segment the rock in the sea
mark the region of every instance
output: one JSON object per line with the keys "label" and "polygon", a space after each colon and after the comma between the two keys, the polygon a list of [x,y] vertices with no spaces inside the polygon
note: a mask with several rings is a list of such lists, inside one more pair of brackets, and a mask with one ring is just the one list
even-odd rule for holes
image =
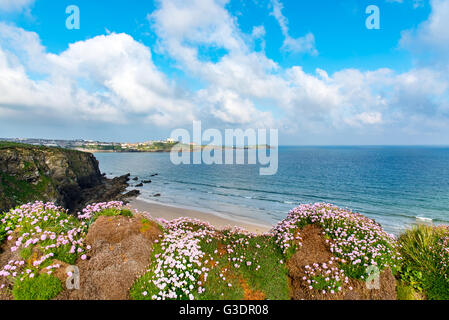
{"label": "rock in the sea", "polygon": [[143,184],[147,184],[152,183],[152,180],[143,180],[142,182]]}
{"label": "rock in the sea", "polygon": [[157,193],[152,196],[154,197],[161,197],[161,194],[159,193]]}
{"label": "rock in the sea", "polygon": [[143,187],[143,183],[140,183],[135,186],[137,187]]}
{"label": "rock in the sea", "polygon": [[138,177],[136,177],[132,179],[134,180],[132,181],[138,181]]}

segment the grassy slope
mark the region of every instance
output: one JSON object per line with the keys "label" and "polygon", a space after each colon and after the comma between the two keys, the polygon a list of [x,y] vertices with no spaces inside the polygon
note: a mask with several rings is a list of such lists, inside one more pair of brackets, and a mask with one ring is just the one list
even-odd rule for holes
{"label": "grassy slope", "polygon": [[[202,300],[286,300],[290,299],[286,265],[278,263],[284,258],[281,250],[274,242],[273,238],[266,236],[251,237],[241,234],[235,234],[225,231],[217,237],[211,238],[207,242],[204,238],[200,243],[201,249],[206,255],[210,270],[206,282],[201,278],[205,292],[194,294],[195,299]],[[156,265],[156,255],[163,253],[160,244],[156,244],[153,253],[152,264],[149,269],[150,271],[136,281],[130,291],[131,298],[137,300],[148,300],[160,291],[152,282]],[[237,261],[232,260],[244,257],[244,262],[238,262],[239,268],[232,267]],[[226,248],[232,248],[233,252],[229,253]],[[251,261],[251,265],[247,265],[245,261]]]}

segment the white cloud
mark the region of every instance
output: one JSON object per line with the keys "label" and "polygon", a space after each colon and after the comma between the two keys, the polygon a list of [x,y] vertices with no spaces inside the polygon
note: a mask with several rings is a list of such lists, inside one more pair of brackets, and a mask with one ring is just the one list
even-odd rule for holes
{"label": "white cloud", "polygon": [[13,12],[20,12],[25,10],[29,8],[35,1],[36,0],[0,0],[0,11]]}
{"label": "white cloud", "polygon": [[[22,29],[0,24],[1,43],[9,40],[10,48],[14,48],[17,55],[0,46],[0,108],[26,109],[30,112],[51,112],[62,117],[70,116],[76,119],[87,119],[97,121],[125,122],[134,117],[143,118],[164,125],[179,123],[179,114],[183,115],[182,121],[194,120],[192,102],[156,68],[152,61],[151,50],[125,34],[112,34],[74,43],[65,51],[58,55],[44,52],[36,35]],[[33,80],[28,74],[30,62],[45,66],[44,80]],[[22,48],[15,40],[18,34],[25,36],[28,41],[22,43]]]}
{"label": "white cloud", "polygon": [[442,62],[446,65],[449,64],[449,10],[449,0],[431,0],[430,2],[432,9],[431,13],[428,19],[424,22],[415,30],[410,30],[403,32],[400,43],[404,48],[409,49],[414,53],[421,56],[420,58],[432,63],[438,63]]}
{"label": "white cloud", "polygon": [[255,26],[254,28],[253,26],[252,36],[256,39],[262,38],[266,35],[266,31],[264,27],[265,26]]}
{"label": "white cloud", "polygon": [[271,4],[273,8],[272,14],[278,22],[284,37],[284,41],[282,49],[288,52],[299,53],[308,53],[312,55],[317,55],[318,53],[315,47],[315,38],[313,34],[309,33],[302,37],[294,38],[289,35],[288,20],[282,13],[283,5],[279,0],[271,0]]}
{"label": "white cloud", "polygon": [[365,113],[358,114],[352,117],[353,118],[346,119],[347,123],[348,123],[353,126],[359,126],[368,125],[381,124],[382,122],[382,114],[378,112],[363,112]]}
{"label": "white cloud", "polygon": [[[386,68],[370,71],[346,69],[330,74],[321,68],[310,74],[299,65],[284,69],[262,51],[254,51],[251,41],[264,38],[265,30],[264,26],[254,26],[250,35],[244,34],[225,7],[228,1],[222,0],[160,0],[157,9],[148,17],[158,38],[158,50],[173,59],[184,74],[200,80],[204,87],[197,90],[185,90],[171,80],[154,64],[151,50],[128,35],[111,33],[71,44],[68,49],[59,54],[51,54],[43,47],[37,34],[12,26],[0,23],[0,115],[10,117],[24,112],[43,116],[49,114],[63,118],[102,121],[117,123],[143,121],[168,127],[184,125],[195,119],[205,120],[219,127],[237,126],[250,127],[276,127],[301,133],[335,132],[352,128],[359,130],[379,129],[390,126],[410,132],[442,128],[449,117],[449,81],[445,67],[419,66],[407,72],[398,73]],[[444,32],[437,10],[446,10],[442,0],[434,0],[432,15],[409,40],[411,44],[422,41],[421,33],[432,35],[436,32]],[[212,61],[200,54],[201,48],[220,51],[219,59]],[[287,22],[280,9],[279,23],[288,36]],[[445,44],[432,40],[433,45],[444,48]]]}

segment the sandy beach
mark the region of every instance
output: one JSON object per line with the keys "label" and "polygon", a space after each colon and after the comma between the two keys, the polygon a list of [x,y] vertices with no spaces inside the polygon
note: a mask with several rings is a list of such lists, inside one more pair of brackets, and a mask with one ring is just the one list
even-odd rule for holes
{"label": "sandy beach", "polygon": [[187,217],[197,219],[208,222],[212,225],[219,229],[229,226],[237,226],[257,234],[261,234],[270,230],[271,226],[268,225],[230,219],[218,216],[215,214],[189,209],[166,205],[157,203],[134,199],[127,205],[132,209],[136,209],[141,212],[147,212],[154,218],[162,218],[168,220],[170,220],[182,217]]}

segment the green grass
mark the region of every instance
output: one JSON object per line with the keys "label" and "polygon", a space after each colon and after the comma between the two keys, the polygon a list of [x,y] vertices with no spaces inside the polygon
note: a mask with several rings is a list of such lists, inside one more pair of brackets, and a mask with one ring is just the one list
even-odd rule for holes
{"label": "green grass", "polygon": [[[156,267],[156,262],[155,255],[162,253],[161,244],[154,244],[153,249],[151,264],[148,269],[150,271],[146,273],[136,281],[133,285],[130,290],[130,298],[133,300],[151,300],[152,295],[157,294],[159,290],[152,282],[151,280],[154,274],[154,270]],[[146,290],[147,295],[141,294]]]}
{"label": "green grass", "polygon": [[24,248],[20,250],[19,254],[22,259],[26,261],[27,260],[32,256],[33,252],[32,248],[28,247],[26,248]]}
{"label": "green grass", "polygon": [[112,208],[110,209],[105,209],[95,214],[90,220],[88,224],[89,226],[93,224],[98,218],[102,216],[111,217],[121,216],[128,217],[133,217],[133,213],[130,210],[126,209],[122,209],[120,210]]}
{"label": "green grass", "polygon": [[46,274],[42,274],[34,278],[27,278],[22,281],[19,278],[15,281],[12,292],[15,300],[49,300],[55,298],[63,289],[61,281],[57,278],[53,276]]}
{"label": "green grass", "polygon": [[[275,243],[273,238],[264,236],[260,236],[253,238],[241,235],[234,235],[226,237],[223,246],[234,243],[241,239],[244,244],[247,240],[249,245],[237,245],[230,257],[245,257],[244,261],[251,261],[250,267],[244,263],[238,269],[232,268],[228,272],[232,287],[229,287],[227,281],[222,281],[218,275],[222,272],[221,268],[213,268],[205,285],[206,292],[202,298],[207,299],[220,298],[220,292],[225,294],[222,295],[223,299],[245,298],[245,289],[247,295],[252,296],[263,297],[270,300],[289,300],[289,292],[287,270],[286,265],[280,262],[285,259],[281,251]],[[228,255],[218,256],[213,254],[212,249],[216,250],[216,243],[212,243],[207,246],[203,241],[202,246],[203,250],[212,254],[216,260],[220,261],[219,265],[223,266],[227,264],[233,265],[227,261]]]}
{"label": "green grass", "polygon": [[424,300],[424,296],[419,292],[417,291],[412,287],[402,282],[398,282],[397,285],[397,299],[400,300]]}
{"label": "green grass", "polygon": [[400,280],[412,289],[419,292],[423,292],[430,300],[445,300],[449,299],[449,287],[448,272],[447,268],[442,267],[442,254],[440,242],[445,237],[449,236],[448,228],[439,228],[423,225],[421,225],[411,230],[407,231],[399,237],[400,250],[403,260],[398,276]]}
{"label": "green grass", "polygon": [[51,189],[52,180],[41,172],[40,175],[40,181],[36,184],[32,184],[26,181],[20,180],[13,176],[4,173],[0,173],[0,189],[3,190],[4,196],[5,198],[10,199],[17,205],[21,205],[30,202],[38,200],[45,194],[47,194]]}
{"label": "green grass", "polygon": [[[149,230],[154,227],[158,228],[163,234],[164,230],[164,229],[161,225],[149,220],[145,218],[142,218],[141,221],[142,227],[140,228],[140,232],[143,234],[147,232]],[[131,211],[127,210],[131,213],[132,215]]]}

